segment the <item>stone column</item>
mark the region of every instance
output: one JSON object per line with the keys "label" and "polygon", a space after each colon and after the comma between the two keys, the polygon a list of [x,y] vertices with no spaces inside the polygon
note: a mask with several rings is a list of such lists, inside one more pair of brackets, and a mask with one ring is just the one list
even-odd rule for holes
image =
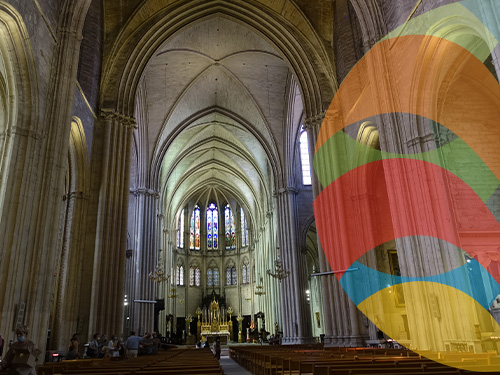
{"label": "stone column", "polygon": [[311,319],[307,305],[305,292],[307,288],[307,284],[305,260],[305,256],[298,251],[296,238],[293,233],[297,233],[295,221],[295,200],[296,190],[289,188],[280,188],[276,195],[277,199],[278,230],[281,255],[284,269],[290,270],[291,275],[281,281],[282,318],[283,324],[283,344],[293,344],[304,343],[312,341],[311,323]]}
{"label": "stone column", "polygon": [[[64,179],[70,130],[74,91],[81,38],[81,31],[90,0],[80,0],[72,2],[66,1],[61,5],[61,16],[56,35],[53,53],[49,57],[52,68],[48,90],[51,96],[47,101],[43,117],[38,110],[39,97],[30,97],[23,93],[31,101],[25,105],[19,103],[20,113],[11,113],[12,117],[18,117],[19,124],[7,128],[0,138],[4,138],[4,154],[9,156],[2,161],[2,199],[0,207],[0,232],[2,236],[0,243],[0,283],[3,287],[0,293],[0,304],[2,308],[0,328],[5,338],[15,338],[12,330],[14,323],[26,324],[31,327],[30,338],[38,344],[41,350],[45,350],[50,312],[55,292],[54,288],[57,277],[58,239],[58,228],[53,219],[59,217],[64,189]],[[31,70],[21,71],[24,76],[14,77],[21,82],[27,79],[36,88],[36,74]],[[29,35],[23,35],[25,42],[29,46]],[[29,65],[32,61],[18,61]],[[30,112],[28,108],[38,109]]]}
{"label": "stone column", "polygon": [[81,192],[71,192],[63,197],[66,202],[66,209],[63,237],[57,290],[55,311],[52,324],[51,341],[52,349],[65,349],[69,339],[68,335],[78,332],[80,341],[87,341],[86,335],[89,315],[88,306],[82,298],[82,293],[87,287],[86,279],[93,262],[88,258],[83,245],[83,239],[85,231],[85,221],[87,210],[88,194]]}
{"label": "stone column", "polygon": [[97,209],[94,264],[94,273],[92,291],[90,330],[104,334],[120,334],[123,326],[125,265],[126,257],[126,246],[127,218],[129,191],[130,159],[132,134],[136,121],[130,117],[122,115],[111,109],[102,110],[96,136],[101,137],[99,145],[101,149],[95,152],[94,157],[99,159],[94,167],[100,175],[100,182],[97,187]]}
{"label": "stone column", "polygon": [[[359,324],[361,314],[357,308],[348,297],[343,289],[334,275],[328,275],[326,276],[321,276],[321,281],[323,301],[323,308],[325,327],[325,344],[336,346],[359,346],[364,344],[365,335]],[[314,153],[317,138],[326,112],[307,118],[304,122],[304,126],[308,134],[309,152],[311,166],[313,166]],[[327,272],[331,270],[320,242],[318,238],[318,252],[320,272]],[[318,196],[323,188],[313,168],[311,172],[312,176],[313,194],[314,199]]]}
{"label": "stone column", "polygon": [[[323,308],[325,339],[325,344],[330,345],[336,344],[336,336],[338,335],[337,324],[337,319],[334,318],[333,307],[333,303],[332,299],[334,295],[332,285],[334,281],[334,276],[320,276],[320,282],[323,293],[322,298]],[[315,147],[316,142],[324,116],[324,114],[320,114],[306,119],[304,123],[308,138],[308,145],[312,179],[313,199],[318,196],[322,189],[321,185],[313,167]],[[319,272],[327,272],[331,270],[318,237],[317,243],[318,245]]]}
{"label": "stone column", "polygon": [[157,217],[159,197],[159,193],[153,190],[146,188],[140,188],[135,190],[131,191],[135,199],[134,205],[135,219],[134,232],[136,237],[132,257],[132,273],[127,275],[131,280],[131,288],[128,292],[130,295],[130,329],[139,332],[139,327],[144,327],[144,331],[151,332],[153,329],[154,303],[134,302],[136,300],[143,300],[152,301],[156,299],[156,290],[157,284],[148,277],[149,273],[154,271],[158,263],[157,234]]}

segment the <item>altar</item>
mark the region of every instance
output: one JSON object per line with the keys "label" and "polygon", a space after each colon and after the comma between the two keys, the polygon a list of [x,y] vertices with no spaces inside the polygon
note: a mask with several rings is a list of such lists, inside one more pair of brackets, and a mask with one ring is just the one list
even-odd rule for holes
{"label": "altar", "polygon": [[207,341],[212,344],[216,337],[220,337],[221,344],[227,344],[230,339],[230,333],[232,330],[232,322],[228,320],[224,309],[221,314],[218,301],[214,299],[210,304],[208,311],[202,313],[202,320],[199,324],[200,335],[202,341]]}
{"label": "altar", "polygon": [[229,341],[229,332],[226,332],[223,331],[219,332],[209,332],[204,335],[202,333],[202,341],[206,341],[210,344],[212,344],[215,340],[217,336],[218,338],[219,336],[221,345],[226,345]]}

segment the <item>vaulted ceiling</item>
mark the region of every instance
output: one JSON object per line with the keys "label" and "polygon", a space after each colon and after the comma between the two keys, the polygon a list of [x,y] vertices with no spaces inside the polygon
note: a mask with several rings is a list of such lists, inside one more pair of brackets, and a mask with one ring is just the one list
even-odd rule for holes
{"label": "vaulted ceiling", "polygon": [[188,201],[199,201],[215,195],[221,200],[236,200],[245,207],[250,215],[265,215],[273,193],[275,176],[280,175],[286,153],[286,124],[292,122],[298,123],[302,114],[302,100],[288,65],[268,41],[245,25],[219,14],[192,24],[176,33],[159,48],[146,66],[137,95],[136,116],[139,128],[135,138],[137,154],[132,176],[138,186],[146,186],[156,180],[164,200],[163,210],[173,218]]}

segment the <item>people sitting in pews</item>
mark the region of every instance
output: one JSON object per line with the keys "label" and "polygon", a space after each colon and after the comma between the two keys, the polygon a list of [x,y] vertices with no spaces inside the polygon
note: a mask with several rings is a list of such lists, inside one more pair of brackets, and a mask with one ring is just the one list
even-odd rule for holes
{"label": "people sitting in pews", "polygon": [[95,333],[93,336],[93,340],[89,342],[87,349],[86,355],[90,358],[97,358],[99,350],[99,342],[100,338],[98,333]]}

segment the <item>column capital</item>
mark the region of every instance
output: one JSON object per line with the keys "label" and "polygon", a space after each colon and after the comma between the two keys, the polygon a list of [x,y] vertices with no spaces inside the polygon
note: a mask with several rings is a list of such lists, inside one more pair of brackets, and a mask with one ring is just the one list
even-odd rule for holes
{"label": "column capital", "polygon": [[286,194],[294,194],[294,195],[298,194],[299,190],[297,188],[293,187],[282,187],[284,188],[279,188],[276,192],[275,190],[273,195],[276,197]]}
{"label": "column capital", "polygon": [[109,121],[115,120],[127,128],[134,129],[138,128],[137,127],[137,123],[135,118],[134,117],[122,114],[115,110],[111,108],[104,108],[102,109],[101,110],[100,115],[104,120]]}
{"label": "column capital", "polygon": [[134,190],[133,191],[131,188],[130,193],[136,196],[142,195],[150,197],[149,196],[156,198],[159,198],[159,192],[158,192],[154,190],[142,187],[143,188],[138,188]]}
{"label": "column capital", "polygon": [[309,130],[315,127],[319,127],[323,121],[325,117],[327,111],[325,110],[315,115],[308,117],[304,120],[303,125],[306,130]]}

